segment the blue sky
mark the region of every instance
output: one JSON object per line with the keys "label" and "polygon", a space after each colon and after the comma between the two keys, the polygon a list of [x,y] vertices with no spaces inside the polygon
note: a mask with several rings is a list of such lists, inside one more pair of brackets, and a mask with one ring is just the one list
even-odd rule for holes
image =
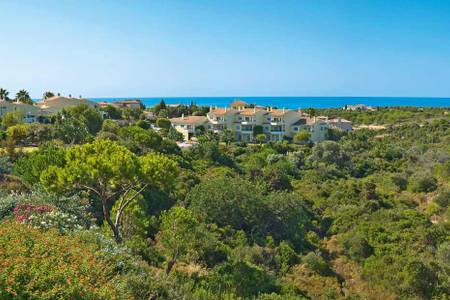
{"label": "blue sky", "polygon": [[331,0],[291,1],[287,0],[199,1],[100,1],[94,0],[52,1],[0,0],[0,85],[13,93],[22,88],[28,89],[33,97],[39,97],[44,90],[91,97],[172,96],[427,96],[450,97],[450,1],[435,1]]}

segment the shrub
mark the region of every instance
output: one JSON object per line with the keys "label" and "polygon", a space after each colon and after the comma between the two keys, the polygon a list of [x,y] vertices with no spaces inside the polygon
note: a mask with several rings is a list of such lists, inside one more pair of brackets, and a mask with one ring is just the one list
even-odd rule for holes
{"label": "shrub", "polygon": [[169,119],[165,118],[159,118],[158,120],[157,118],[156,125],[160,128],[168,130],[171,126],[171,123]]}
{"label": "shrub", "polygon": [[317,273],[322,275],[326,275],[330,270],[328,265],[321,255],[314,252],[311,252],[301,258],[303,259],[301,260],[305,263],[308,268]]}
{"label": "shrub", "polygon": [[433,176],[426,174],[414,174],[410,179],[409,184],[409,188],[414,192],[431,192],[437,189],[437,181]]}
{"label": "shrub", "polygon": [[370,256],[373,252],[373,248],[368,242],[366,238],[360,234],[351,233],[345,237],[343,241],[343,245],[350,257],[356,261],[360,261]]}
{"label": "shrub", "polygon": [[29,224],[35,228],[46,229],[55,228],[61,233],[65,233],[71,230],[78,229],[82,229],[82,220],[78,220],[77,216],[72,215],[56,210],[49,206],[45,205],[19,204],[14,209],[14,214],[16,218],[19,222]]}
{"label": "shrub", "polygon": [[77,196],[73,196],[67,197],[49,193],[41,189],[36,189],[31,191],[31,193],[12,193],[6,196],[0,197],[0,219],[1,219],[13,213],[14,208],[19,206],[28,205],[34,207],[43,206],[52,208],[47,211],[56,210],[76,217],[79,223],[86,227],[90,226],[92,217],[89,211],[89,205],[88,201]]}
{"label": "shrub", "polygon": [[307,143],[310,139],[311,136],[309,132],[305,130],[303,130],[294,135],[293,139],[294,143],[299,144],[303,144]]}
{"label": "shrub", "polygon": [[152,126],[149,125],[151,125],[149,121],[145,120],[140,120],[136,122],[136,126],[140,127],[144,129],[148,129]]}
{"label": "shrub", "polygon": [[448,207],[450,203],[450,190],[443,190],[434,198],[434,202],[441,207],[444,208]]}
{"label": "shrub", "polygon": [[0,299],[7,299],[114,299],[117,293],[114,284],[115,277],[112,267],[96,256],[93,245],[84,243],[78,238],[66,236],[61,236],[54,230],[44,232],[40,230],[11,221],[7,221],[0,225],[0,275]]}
{"label": "shrub", "polygon": [[0,155],[0,175],[10,173],[12,168],[12,164],[8,156]]}

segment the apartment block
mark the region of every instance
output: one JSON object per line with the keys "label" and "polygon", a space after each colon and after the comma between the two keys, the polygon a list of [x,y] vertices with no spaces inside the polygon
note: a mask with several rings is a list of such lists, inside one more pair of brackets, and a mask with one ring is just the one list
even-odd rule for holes
{"label": "apartment block", "polygon": [[287,138],[291,138],[297,133],[304,130],[310,132],[312,142],[323,141],[326,137],[327,132],[329,128],[338,128],[347,131],[352,130],[350,121],[339,119],[328,120],[328,118],[311,117],[302,113],[300,110],[280,109],[274,109],[270,107],[251,107],[246,103],[242,101],[235,101],[228,107],[223,108],[211,107],[207,116],[191,116],[171,119],[172,125],[189,140],[194,134],[197,128],[202,127],[206,130],[218,133],[224,130],[232,130],[235,134],[235,140],[240,141],[251,142],[256,140],[254,134],[258,132],[265,134],[268,141],[280,141]]}

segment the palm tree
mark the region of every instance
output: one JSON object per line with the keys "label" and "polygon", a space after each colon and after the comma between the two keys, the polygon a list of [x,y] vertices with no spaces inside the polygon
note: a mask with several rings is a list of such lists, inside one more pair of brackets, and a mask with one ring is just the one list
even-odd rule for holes
{"label": "palm tree", "polygon": [[0,100],[7,100],[8,102],[9,98],[8,97],[9,93],[6,89],[0,88]]}
{"label": "palm tree", "polygon": [[52,91],[47,91],[43,94],[43,98],[44,100],[55,96],[54,93],[50,92]]}
{"label": "palm tree", "polygon": [[16,95],[16,101],[21,102],[23,103],[32,105],[33,103],[33,102],[29,94],[26,90],[20,90]]}

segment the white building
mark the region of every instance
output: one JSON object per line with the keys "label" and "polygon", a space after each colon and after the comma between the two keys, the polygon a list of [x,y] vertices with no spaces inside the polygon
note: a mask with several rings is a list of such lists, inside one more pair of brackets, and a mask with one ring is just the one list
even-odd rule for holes
{"label": "white building", "polygon": [[324,117],[313,118],[305,115],[300,110],[281,109],[277,109],[257,107],[249,108],[245,102],[241,101],[236,101],[232,103],[230,108],[215,108],[211,107],[209,112],[206,117],[198,116],[191,116],[171,119],[172,125],[189,140],[195,132],[196,128],[202,126],[206,129],[218,133],[224,130],[230,130],[234,132],[236,141],[242,141],[251,142],[255,140],[255,134],[262,133],[266,135],[266,139],[270,141],[280,141],[288,138],[292,138],[295,134],[303,130],[309,131],[313,142],[323,141],[326,137],[329,128],[339,128],[346,131],[351,131],[351,122],[343,119],[336,119],[330,120]]}

